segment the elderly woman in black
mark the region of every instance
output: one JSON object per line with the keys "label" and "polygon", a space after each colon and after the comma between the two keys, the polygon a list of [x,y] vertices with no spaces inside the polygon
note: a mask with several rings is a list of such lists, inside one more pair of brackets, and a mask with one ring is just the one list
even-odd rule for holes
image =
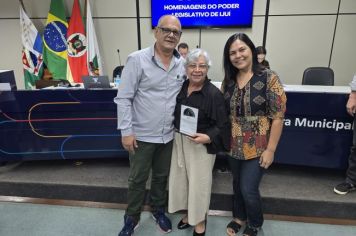
{"label": "elderly woman in black", "polygon": [[[207,76],[208,70],[211,64],[209,57],[206,51],[199,49],[195,49],[188,54],[185,64],[187,79],[184,83],[180,92],[177,97],[177,102],[174,115],[175,119],[174,124],[177,131],[174,140],[170,174],[169,179],[169,206],[168,211],[172,213],[181,210],[187,210],[187,214],[182,218],[178,225],[178,229],[185,229],[194,225],[194,235],[205,235],[206,225],[206,217],[209,209],[212,180],[212,171],[215,160],[215,154],[219,151],[227,151],[229,146],[228,137],[228,118],[225,109],[223,96],[220,90],[211,83]],[[184,119],[186,116],[193,121],[187,128]],[[197,125],[196,131],[188,132],[196,123]]]}
{"label": "elderly woman in black", "polygon": [[242,236],[256,236],[263,223],[263,217],[259,185],[264,172],[272,163],[274,159],[274,154],[282,132],[284,115],[286,107],[286,96],[281,83],[277,74],[259,64],[257,60],[257,53],[254,44],[246,34],[241,33],[230,36],[225,45],[223,58],[225,75],[222,88],[224,92],[224,99],[230,115],[231,129],[231,147],[229,161],[233,177],[233,219],[227,226],[227,233],[229,236],[236,235],[242,226],[246,225]]}

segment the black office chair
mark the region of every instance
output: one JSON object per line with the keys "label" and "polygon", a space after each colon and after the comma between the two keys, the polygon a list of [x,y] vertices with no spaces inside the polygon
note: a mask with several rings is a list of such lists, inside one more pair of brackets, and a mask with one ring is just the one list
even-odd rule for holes
{"label": "black office chair", "polygon": [[113,82],[118,74],[119,77],[121,77],[122,71],[124,67],[125,66],[119,65],[121,66],[117,66],[113,71]]}
{"label": "black office chair", "polygon": [[334,73],[332,69],[328,67],[310,67],[306,69],[305,70],[303,74],[302,85],[322,85],[333,86],[334,84]]}

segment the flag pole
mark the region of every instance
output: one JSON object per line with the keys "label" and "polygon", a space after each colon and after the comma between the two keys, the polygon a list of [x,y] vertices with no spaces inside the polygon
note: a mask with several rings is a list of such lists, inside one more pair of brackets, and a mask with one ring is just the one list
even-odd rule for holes
{"label": "flag pole", "polygon": [[27,13],[24,5],[23,0],[19,0],[20,3],[25,12]]}
{"label": "flag pole", "polygon": [[88,0],[85,0],[85,4],[84,11],[85,18],[86,20],[87,12],[87,4]]}

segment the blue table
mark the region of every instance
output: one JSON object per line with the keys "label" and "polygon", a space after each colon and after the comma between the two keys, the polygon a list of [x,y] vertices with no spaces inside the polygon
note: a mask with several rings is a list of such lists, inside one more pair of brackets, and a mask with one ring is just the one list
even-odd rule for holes
{"label": "blue table", "polygon": [[346,109],[346,104],[349,92],[349,87],[295,85],[297,86],[286,86],[285,88],[287,95],[287,109],[284,129],[276,154],[276,162],[280,163],[342,169],[347,168],[348,157],[352,143],[352,117],[347,114]]}

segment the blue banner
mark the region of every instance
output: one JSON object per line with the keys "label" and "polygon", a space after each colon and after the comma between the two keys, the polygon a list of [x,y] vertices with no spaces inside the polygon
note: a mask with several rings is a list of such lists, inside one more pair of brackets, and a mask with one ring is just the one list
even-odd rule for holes
{"label": "blue banner", "polygon": [[254,0],[151,0],[151,5],[152,27],[156,27],[159,19],[162,15],[170,14],[168,15],[174,15],[180,19],[183,28],[212,28],[235,27],[252,27],[253,6]]}
{"label": "blue banner", "polygon": [[[15,160],[41,160],[103,158],[128,158],[128,153],[122,148],[120,131],[117,130],[117,107],[113,100],[117,93],[115,89],[101,90],[90,90],[76,89],[74,90],[47,90],[25,91],[3,91],[0,95],[0,138],[0,161]],[[353,135],[353,117],[347,114],[345,107],[348,97],[348,93],[309,92],[300,92],[287,91],[287,110],[284,122],[284,129],[274,157],[276,163],[339,169],[346,169]]]}

